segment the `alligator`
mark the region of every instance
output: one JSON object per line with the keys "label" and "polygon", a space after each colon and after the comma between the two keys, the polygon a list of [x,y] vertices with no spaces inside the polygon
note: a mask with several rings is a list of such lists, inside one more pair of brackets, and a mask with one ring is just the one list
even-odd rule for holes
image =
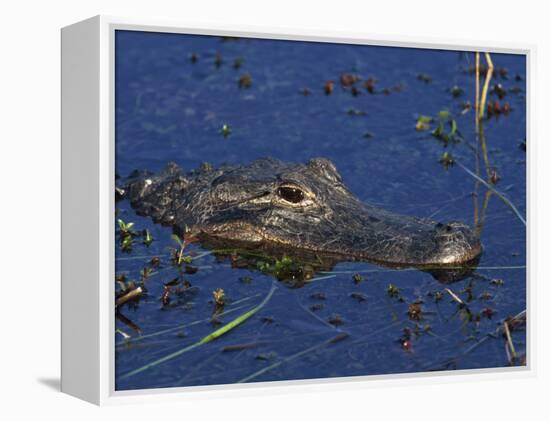
{"label": "alligator", "polygon": [[206,242],[230,242],[258,250],[291,250],[329,257],[335,261],[367,261],[393,267],[446,268],[471,265],[478,260],[481,252],[480,240],[468,225],[455,221],[442,223],[427,219],[397,214],[361,201],[346,188],[334,164],[326,158],[315,158],[306,163],[290,163],[270,158],[260,158],[247,165],[214,167],[205,163],[197,170],[186,173],[177,165],[171,162],[162,173],[134,172],[117,189],[118,194],[129,200],[137,214],[151,217],[157,223],[173,226],[175,232],[186,232]]}

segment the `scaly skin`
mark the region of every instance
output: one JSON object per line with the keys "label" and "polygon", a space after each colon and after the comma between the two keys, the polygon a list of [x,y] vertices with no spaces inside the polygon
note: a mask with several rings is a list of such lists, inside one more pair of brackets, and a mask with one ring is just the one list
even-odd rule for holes
{"label": "scaly skin", "polygon": [[176,231],[190,230],[195,236],[213,238],[219,241],[236,241],[254,248],[265,249],[282,248],[328,255],[339,260],[365,260],[393,266],[439,267],[464,265],[476,260],[481,252],[480,241],[468,226],[460,222],[440,223],[430,220],[395,214],[360,201],[347,189],[333,164],[328,160],[320,158],[313,159],[306,164],[287,163],[264,157],[244,166],[229,166],[215,169],[205,164],[197,171],[186,174],[173,163],[159,175],[144,174],[132,176],[123,188],[125,195],[139,214],[152,217],[155,222],[174,226]]}

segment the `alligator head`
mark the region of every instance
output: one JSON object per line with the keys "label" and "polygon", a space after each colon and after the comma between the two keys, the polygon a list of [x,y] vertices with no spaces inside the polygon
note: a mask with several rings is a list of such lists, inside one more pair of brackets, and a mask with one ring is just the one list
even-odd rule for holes
{"label": "alligator head", "polygon": [[480,241],[468,226],[460,222],[440,222],[393,213],[360,201],[347,189],[335,167],[329,160],[320,158],[310,160],[307,164],[294,164],[264,157],[245,166],[213,168],[204,164],[199,171],[185,174],[174,163],[159,175],[147,174],[133,177],[124,188],[126,195],[139,214],[151,216],[157,222],[173,226],[178,230],[188,229],[195,235],[220,241],[233,241],[255,248],[271,248],[278,247],[332,256],[338,260],[365,260],[392,266],[437,267],[448,267],[465,265],[476,260],[481,252]]}

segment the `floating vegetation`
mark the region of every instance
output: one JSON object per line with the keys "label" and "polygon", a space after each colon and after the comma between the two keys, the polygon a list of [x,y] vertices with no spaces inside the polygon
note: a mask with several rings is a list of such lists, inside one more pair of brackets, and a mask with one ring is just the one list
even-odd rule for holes
{"label": "floating vegetation", "polygon": [[133,242],[133,237],[131,236],[123,236],[120,243],[121,247],[121,249],[125,252],[129,252],[132,250]]}
{"label": "floating vegetation", "polygon": [[459,141],[458,132],[458,128],[456,120],[452,118],[449,112],[445,110],[443,110],[438,113],[438,126],[431,132],[432,136],[444,142],[445,146],[450,142],[455,143]]}
{"label": "floating vegetation", "polygon": [[146,281],[148,280],[150,276],[154,273],[152,268],[150,268],[146,266],[140,272],[140,281],[142,286],[144,286]]}
{"label": "floating vegetation", "polygon": [[501,115],[507,115],[512,109],[509,103],[507,102],[501,105],[501,104],[497,99],[496,101],[488,102],[487,105],[487,118],[489,118],[493,116],[497,117]]}
{"label": "floating vegetation", "polygon": [[177,234],[172,234],[171,238],[179,245],[179,249],[171,249],[171,258],[172,264],[180,268],[184,262],[188,264],[192,262],[192,257],[189,255],[185,255],[184,253],[186,246],[194,240],[192,237],[188,236],[182,240]]}
{"label": "floating vegetation", "polygon": [[239,280],[242,283],[247,284],[251,284],[253,279],[249,276],[242,276],[244,277],[240,277]]}
{"label": "floating vegetation", "polygon": [[134,226],[134,222],[125,223],[122,219],[118,219],[117,221],[119,229],[119,240],[122,250],[126,252],[131,252],[133,245],[133,240],[136,235],[133,229]]}
{"label": "floating vegetation", "polygon": [[439,161],[443,166],[445,169],[446,171],[447,169],[455,164],[455,161],[453,157],[449,152],[445,151],[441,156],[439,160]]}
{"label": "floating vegetation", "polygon": [[198,272],[199,268],[197,267],[192,266],[187,264],[186,266],[185,264],[184,272],[187,274],[196,274],[194,273]]}
{"label": "floating vegetation", "polygon": [[347,112],[348,115],[353,116],[366,116],[367,114],[367,112],[353,108],[349,108]]}
{"label": "floating vegetation", "polygon": [[437,303],[441,301],[443,297],[443,293],[440,291],[434,291],[436,292],[431,292],[427,294],[428,296],[433,297],[435,303]]}
{"label": "floating vegetation", "polygon": [[329,80],[324,83],[324,87],[323,88],[326,95],[329,95],[333,93],[334,89],[334,81],[330,80]]}
{"label": "floating vegetation", "polygon": [[416,79],[417,77],[417,80],[421,81],[427,84],[432,82],[432,77],[429,75],[425,73],[418,73]]}
{"label": "floating vegetation", "polygon": [[245,74],[241,75],[238,81],[238,84],[239,88],[250,88],[252,85],[252,77],[249,75],[251,74]]}
{"label": "floating vegetation", "polygon": [[[495,67],[491,64],[479,64],[478,71],[481,76],[487,76],[490,70],[497,76],[503,79],[507,79],[508,73],[508,69],[504,67]],[[472,73],[472,74],[476,73],[476,65],[471,65],[473,66],[468,67],[466,71]]]}
{"label": "floating vegetation", "polygon": [[485,291],[481,293],[478,298],[485,301],[491,300],[493,299],[493,295],[487,291]]}
{"label": "floating vegetation", "polygon": [[500,179],[500,178],[496,170],[497,169],[492,168],[490,171],[490,176],[489,180],[494,186]]}
{"label": "floating vegetation", "polygon": [[417,301],[417,302],[410,304],[408,308],[408,313],[409,319],[415,321],[420,321],[422,318],[422,313],[423,315],[422,309],[421,302]]}
{"label": "floating vegetation", "polygon": [[463,90],[463,89],[456,85],[454,85],[450,90],[451,95],[455,98],[456,98],[462,95],[464,91]]}
{"label": "floating vegetation", "polygon": [[240,69],[242,66],[244,62],[244,59],[242,57],[238,57],[234,59],[233,64],[233,68],[236,69]]}
{"label": "floating vegetation", "polygon": [[353,85],[359,80],[359,76],[358,76],[354,74],[342,74],[340,77],[340,83],[343,88],[347,88],[352,86]]}
{"label": "floating vegetation", "polygon": [[274,259],[274,261],[260,260],[256,263],[257,269],[264,273],[274,276],[278,280],[286,282],[290,286],[301,286],[303,283],[312,279],[314,275],[313,267],[307,264],[304,264],[297,260],[285,255],[280,259]]}
{"label": "floating vegetation", "polygon": [[221,129],[220,130],[220,134],[222,134],[224,138],[227,138],[232,132],[232,131],[231,127],[227,124],[223,124]]}
{"label": "floating vegetation", "polygon": [[370,77],[364,81],[363,84],[364,88],[371,94],[373,94],[375,91],[377,80],[371,77]]}
{"label": "floating vegetation", "polygon": [[415,129],[418,131],[422,131],[427,130],[430,128],[430,124],[433,122],[433,118],[429,116],[422,115],[417,118],[416,126],[415,124]]}
{"label": "floating vegetation", "polygon": [[363,138],[368,139],[374,138],[375,137],[374,133],[370,132],[371,131],[367,131],[363,134]]}
{"label": "floating vegetation", "polygon": [[367,300],[367,295],[363,293],[359,292],[352,292],[350,295],[350,297],[358,301],[358,302],[362,302]]}
{"label": "floating vegetation", "polygon": [[163,306],[167,306],[170,304],[171,298],[172,287],[168,285],[165,285],[161,296],[160,300]]}
{"label": "floating vegetation", "polygon": [[264,307],[271,298],[276,289],[276,285],[272,283],[272,287],[262,302],[257,306],[218,329],[194,343],[182,349],[165,356],[145,365],[131,371],[119,377],[121,379],[128,378],[173,359],[200,346],[213,341],[232,330],[247,320]]}
{"label": "floating vegetation", "polygon": [[352,277],[354,283],[357,284],[358,284],[363,281],[363,276],[361,274],[357,273],[355,273]]}
{"label": "floating vegetation", "polygon": [[463,115],[465,114],[472,109],[472,105],[470,101],[464,101],[460,103],[461,113]]}
{"label": "floating vegetation", "polygon": [[120,233],[121,236],[131,236],[135,235],[133,228],[135,224],[133,222],[127,223],[120,219],[117,220]]}
{"label": "floating vegetation", "polygon": [[492,318],[495,313],[495,310],[489,307],[485,307],[481,312],[481,313],[485,318],[490,319]]}
{"label": "floating vegetation", "polygon": [[143,232],[143,244],[147,246],[148,247],[152,244],[153,240],[153,238],[149,230],[145,229]]}
{"label": "floating vegetation", "polygon": [[335,314],[328,319],[328,323],[336,327],[337,327],[343,324],[344,323],[342,318],[340,315],[336,314]]}
{"label": "floating vegetation", "polygon": [[500,287],[504,285],[504,281],[501,279],[491,279],[490,282],[490,284],[495,286]]}
{"label": "floating vegetation", "polygon": [[501,100],[506,96],[507,92],[506,90],[501,83],[498,83],[494,85],[491,91],[491,93],[497,95],[500,100]]}
{"label": "floating vegetation", "polygon": [[217,288],[217,289],[213,291],[213,295],[214,301],[217,307],[223,307],[225,304],[225,299],[226,299],[224,290],[221,288]]}
{"label": "floating vegetation", "polygon": [[399,338],[399,342],[403,350],[410,352],[412,351],[412,332],[410,328],[404,328],[402,334],[403,335]]}
{"label": "floating vegetation", "polygon": [[387,290],[388,297],[395,298],[399,297],[400,292],[398,288],[392,284],[389,284]]}

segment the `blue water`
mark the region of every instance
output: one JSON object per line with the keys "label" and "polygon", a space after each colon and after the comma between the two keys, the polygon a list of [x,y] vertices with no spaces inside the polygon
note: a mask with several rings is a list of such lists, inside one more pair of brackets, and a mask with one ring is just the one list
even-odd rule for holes
{"label": "blue water", "polygon": [[[170,160],[191,171],[207,160],[211,165],[244,164],[265,155],[287,161],[304,162],[316,156],[333,160],[348,187],[360,199],[400,213],[446,221],[461,220],[473,225],[475,180],[457,164],[446,170],[438,160],[446,150],[464,167],[476,171],[476,143],[474,109],[464,112],[462,102],[475,102],[474,54],[450,51],[213,37],[116,31],[116,173],[123,177],[135,169],[161,171]],[[165,284],[179,275],[170,264],[171,230],[136,215],[126,202],[117,202],[117,217],[135,224],[136,230],[149,229],[155,241],[148,247],[136,240],[131,253],[116,250],[116,272],[136,281],[153,256],[160,256],[162,264],[146,282],[147,292],[139,301],[124,305],[119,312],[128,320],[116,319],[116,390],[230,383],[495,367],[510,365],[502,335],[490,336],[505,318],[517,314],[526,308],[526,228],[516,214],[494,194],[489,198],[481,233],[483,252],[477,271],[456,283],[442,284],[429,274],[415,270],[397,271],[367,263],[341,263],[301,288],[289,288],[258,269],[236,267],[227,259],[208,254],[196,243],[185,250],[198,258],[192,262],[199,272],[183,276],[193,286],[165,307],[160,300]],[[508,91],[501,103],[509,102],[512,112],[483,121],[489,162],[500,178],[496,186],[526,217],[526,153],[519,147],[526,135],[525,56],[508,54],[491,54],[497,70],[490,86],[500,83]],[[224,336],[130,376],[124,375],[187,347],[260,303],[274,285],[275,293],[259,312]],[[418,115],[436,116],[440,110],[448,110],[457,123],[461,142],[447,145],[415,127]],[[344,72],[377,79],[373,95],[358,82],[361,93],[354,97],[338,80]],[[212,323],[214,307],[212,291],[223,287],[227,298],[220,324]],[[519,362],[526,351],[526,333],[521,329],[511,332]],[[416,300],[422,301],[422,320],[411,320],[407,309]],[[472,318],[468,318],[444,288],[449,288],[466,302]],[[246,73],[253,79],[250,88],[239,87],[239,78]],[[389,283],[399,288],[401,300],[388,296]],[[327,96],[322,88],[326,80],[334,80],[334,91]],[[478,207],[483,203],[486,187],[478,186]],[[226,138],[219,131],[225,123],[232,129]],[[355,284],[351,276],[361,272],[364,281]],[[456,84],[463,92],[455,98],[450,91]],[[228,352],[223,347],[240,344],[247,346]],[[480,158],[480,175],[486,179],[484,160]],[[362,302],[351,296],[354,292],[366,297]],[[498,99],[492,88],[487,100]],[[428,83],[417,75],[430,76]],[[487,318],[488,307],[495,313]]]}

